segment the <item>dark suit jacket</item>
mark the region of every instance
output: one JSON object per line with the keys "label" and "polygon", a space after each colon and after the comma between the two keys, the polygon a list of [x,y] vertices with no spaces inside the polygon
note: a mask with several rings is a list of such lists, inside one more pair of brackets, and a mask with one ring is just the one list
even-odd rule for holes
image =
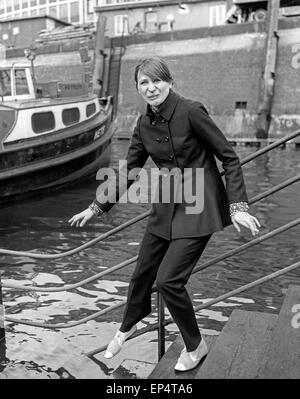
{"label": "dark suit jacket", "polygon": [[[170,203],[153,203],[149,218],[147,228],[151,233],[167,239],[173,238],[196,237],[207,235],[222,229],[231,223],[229,212],[229,203],[247,202],[247,196],[242,171],[238,157],[225,137],[209,116],[203,105],[199,102],[190,100],[183,97],[171,90],[166,100],[159,106],[158,114],[154,114],[148,105],[147,113],[139,118],[132,137],[127,156],[127,171],[143,167],[149,155],[159,169],[166,168],[170,170],[177,167],[182,173],[186,167],[192,171],[192,179],[196,179],[196,168],[204,168],[204,207],[201,213],[194,214],[186,214],[187,201],[177,204],[173,197]],[[133,181],[128,179],[125,186],[121,187],[120,193],[113,182],[110,188],[111,196],[107,198],[108,191],[97,194],[95,202],[102,210],[108,211]],[[226,191],[216,163],[215,156],[220,160],[225,171]]]}

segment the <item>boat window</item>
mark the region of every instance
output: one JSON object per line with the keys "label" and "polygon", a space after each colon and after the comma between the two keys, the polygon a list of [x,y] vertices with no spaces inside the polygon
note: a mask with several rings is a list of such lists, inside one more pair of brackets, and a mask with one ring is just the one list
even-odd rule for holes
{"label": "boat window", "polygon": [[4,110],[0,109],[0,131],[2,138],[10,131],[14,123],[15,119],[15,112],[12,110]]}
{"label": "boat window", "polygon": [[71,109],[67,109],[63,110],[62,115],[62,119],[65,126],[70,125],[79,122],[80,118],[80,112],[78,108],[69,108]]}
{"label": "boat window", "polygon": [[41,133],[52,130],[55,128],[55,120],[53,112],[42,112],[38,113],[34,113],[32,116],[32,128],[35,133]]}
{"label": "boat window", "polygon": [[15,72],[15,77],[16,93],[17,95],[28,94],[29,94],[29,89],[27,81],[25,69],[16,69]]}
{"label": "boat window", "polygon": [[89,117],[95,113],[96,111],[96,107],[95,103],[90,103],[92,104],[88,104],[86,108],[86,116]]}
{"label": "boat window", "polygon": [[7,70],[3,69],[1,70],[0,71],[0,96],[10,96],[12,95],[11,90],[11,78],[10,71],[8,68]]}

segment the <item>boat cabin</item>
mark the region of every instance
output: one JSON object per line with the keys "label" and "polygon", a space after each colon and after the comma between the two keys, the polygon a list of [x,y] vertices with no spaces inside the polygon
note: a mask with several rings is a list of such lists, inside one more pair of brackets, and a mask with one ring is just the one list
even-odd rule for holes
{"label": "boat cabin", "polygon": [[35,92],[32,78],[31,73],[30,66],[20,65],[11,65],[13,66],[0,67],[0,102],[6,101],[17,100],[31,99],[35,98]]}

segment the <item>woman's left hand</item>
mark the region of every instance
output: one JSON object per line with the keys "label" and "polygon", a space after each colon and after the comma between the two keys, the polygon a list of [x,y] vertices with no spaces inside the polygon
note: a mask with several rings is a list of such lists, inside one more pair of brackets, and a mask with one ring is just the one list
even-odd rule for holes
{"label": "woman's left hand", "polygon": [[257,218],[244,211],[239,211],[234,213],[231,217],[233,224],[237,231],[239,232],[241,231],[239,225],[239,224],[247,228],[251,230],[251,232],[254,237],[257,233],[258,235],[259,229],[257,228],[261,227],[261,226]]}

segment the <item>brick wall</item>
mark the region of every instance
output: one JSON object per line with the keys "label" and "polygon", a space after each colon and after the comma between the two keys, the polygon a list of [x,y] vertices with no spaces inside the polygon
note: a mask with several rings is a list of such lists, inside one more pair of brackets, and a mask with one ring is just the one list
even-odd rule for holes
{"label": "brick wall", "polygon": [[[245,33],[238,35],[224,36],[167,42],[159,42],[145,43],[128,46],[122,61],[119,101],[119,127],[130,132],[138,114],[144,110],[144,105],[137,94],[133,80],[134,69],[138,59],[146,56],[157,55],[164,57],[168,62],[176,81],[175,89],[183,95],[203,102],[218,125],[229,138],[255,138],[255,126],[260,82],[263,72],[265,57],[265,34],[259,33]],[[270,136],[283,135],[300,127],[300,92],[297,88],[300,82],[300,28],[280,30],[274,103]],[[236,109],[236,102],[247,102],[246,109]]]}
{"label": "brick wall", "polygon": [[[137,60],[142,57],[155,54],[163,57],[167,60],[176,82],[175,89],[184,96],[203,102],[220,128],[231,136],[241,136],[243,128],[247,125],[249,134],[249,126],[255,120],[254,116],[257,106],[259,83],[258,77],[261,75],[265,36],[264,34],[248,34],[223,37],[215,37],[192,40],[173,42],[152,43],[128,47],[122,62],[119,103],[120,123],[122,123],[122,114],[126,120],[128,114],[136,114],[143,111],[144,107],[139,98],[133,82],[133,73]],[[236,102],[247,102],[246,110],[235,110]]]}
{"label": "brick wall", "polygon": [[[154,39],[147,43],[141,35],[139,41],[127,46],[122,60],[118,106],[118,127],[129,135],[137,117],[146,108],[137,94],[133,80],[134,68],[139,58],[156,54],[166,58],[174,75],[176,82],[175,89],[183,95],[203,102],[220,128],[230,137],[255,138],[255,124],[260,82],[263,72],[265,57],[264,45],[266,36],[262,31],[262,25],[241,24],[232,26],[228,25],[214,29],[197,30],[198,38],[189,31],[182,32],[171,40],[166,40],[164,34],[156,35]],[[270,135],[275,137],[300,128],[300,90],[298,89],[300,81],[300,18],[279,20],[279,43],[276,74],[275,93]],[[35,62],[38,81],[46,81],[59,79],[67,83],[83,81],[83,68],[78,51],[70,45],[69,51],[50,54],[39,54]],[[247,102],[247,109],[236,109],[236,102]],[[24,61],[17,58],[10,58],[9,61]],[[93,56],[93,47],[90,46],[90,56]]]}
{"label": "brick wall", "polygon": [[281,30],[279,33],[279,48],[277,62],[275,88],[273,106],[273,119],[271,125],[271,130],[270,134],[273,136],[280,136],[282,131],[291,132],[300,128],[300,50],[300,28],[296,28],[292,30]]}

